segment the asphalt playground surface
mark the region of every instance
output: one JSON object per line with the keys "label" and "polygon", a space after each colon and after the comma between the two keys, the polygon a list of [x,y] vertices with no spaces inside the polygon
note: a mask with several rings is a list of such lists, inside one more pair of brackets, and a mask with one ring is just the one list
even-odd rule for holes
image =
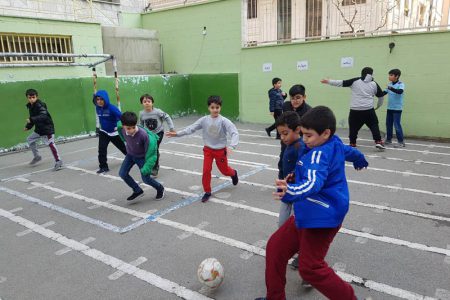
{"label": "asphalt playground surface", "polygon": [[[201,132],[180,138],[164,138],[161,147],[161,168],[157,179],[166,187],[166,197],[160,201],[155,201],[156,190],[144,186],[145,194],[132,204],[125,201],[132,192],[117,175],[123,156],[113,145],[109,146],[108,160],[111,171],[105,175],[97,175],[97,138],[91,138],[57,145],[66,167],[59,171],[52,171],[53,161],[48,147],[40,148],[43,160],[34,167],[27,164],[32,158],[30,150],[0,156],[0,299],[252,299],[265,295],[265,244],[277,227],[279,203],[272,198],[280,145],[278,141],[267,136],[261,124],[236,123],[240,134],[240,145],[229,157],[230,166],[238,170],[240,181],[236,187],[213,166],[213,196],[208,203],[201,203],[202,142]],[[383,152],[375,150],[368,131],[362,130],[358,142],[359,149],[364,152],[370,165],[367,170],[356,172],[349,163],[346,169],[351,197],[350,210],[328,253],[327,260],[343,279],[351,283],[359,299],[450,299],[450,144],[406,139],[407,148],[389,148]],[[209,257],[216,257],[225,268],[224,283],[215,291],[207,290],[198,282],[196,272],[201,261]],[[302,289],[297,271],[287,268],[287,299],[325,299],[316,289]],[[178,130],[192,123],[197,118],[192,116],[173,120]],[[338,130],[338,134],[346,143],[347,130]],[[135,166],[131,175],[140,182],[139,174]]]}

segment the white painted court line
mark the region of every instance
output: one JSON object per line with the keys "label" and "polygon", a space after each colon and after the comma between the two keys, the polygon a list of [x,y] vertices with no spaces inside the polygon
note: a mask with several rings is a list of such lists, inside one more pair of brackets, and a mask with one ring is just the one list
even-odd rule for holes
{"label": "white painted court line", "polygon": [[[240,254],[240,258],[246,260],[247,260],[254,256],[254,254],[253,252],[245,251],[244,252]],[[260,248],[265,248],[267,241],[265,240],[260,240],[256,242],[253,245]]]}
{"label": "white painted court line", "polygon": [[[450,177],[444,176],[426,174],[422,173],[418,173],[410,171],[401,171],[389,169],[369,167],[366,169],[373,171],[377,171],[391,173],[400,174],[404,176],[415,176],[433,178],[439,179],[450,180]],[[256,156],[261,156],[270,157],[274,159],[279,159],[279,155],[271,154],[263,154],[258,152],[244,151],[234,150],[234,152],[246,154],[250,154]],[[196,154],[186,153],[185,151],[180,153],[185,154],[181,156],[191,155],[196,158],[203,159],[203,156]],[[406,162],[422,163],[426,163],[430,164],[433,162],[426,162],[419,160],[415,161],[409,160],[403,160]],[[384,158],[386,157],[382,157],[375,155],[365,155],[366,157],[375,158]],[[346,163],[346,167],[353,169],[353,165],[349,163]],[[178,143],[179,145],[194,146],[194,144]],[[402,159],[390,158],[386,158],[387,159],[398,160]],[[437,163],[436,164],[448,166],[445,164]],[[165,153],[172,154],[169,150]],[[280,148],[280,146],[278,145],[275,147]],[[244,141],[239,143],[245,143]],[[272,169],[271,167],[266,169]],[[251,144],[256,144],[255,142]],[[450,164],[447,165],[450,166]],[[274,169],[277,170],[279,169]]]}
{"label": "white painted court line", "polygon": [[[158,211],[156,209],[152,209],[150,210],[149,210],[145,212],[148,216],[153,214],[154,213]],[[130,220],[135,221],[137,221],[143,219],[139,217],[135,217]]]}
{"label": "white painted court line", "polygon": [[[84,148],[82,149],[69,152],[64,152],[64,155],[65,157],[72,154],[82,152],[89,150],[96,149],[98,149],[98,147],[90,147],[88,148]],[[0,167],[0,170],[2,170],[19,166],[25,166],[29,165],[29,162],[24,162],[26,163],[19,163],[11,165],[6,166],[4,167]],[[47,158],[43,157],[43,160]],[[54,169],[52,168],[50,169],[46,169],[49,170]],[[30,156],[30,160],[31,162],[31,158]],[[42,163],[43,162],[39,163],[42,164]]]}
{"label": "white painted court line", "polygon": [[19,216],[17,216],[2,209],[0,209],[0,216],[6,218],[15,223],[23,226],[39,234],[44,237],[59,243],[81,253],[95,260],[103,263],[115,269],[135,277],[165,291],[176,295],[185,299],[200,300],[210,300],[212,299],[205,296],[155,274],[136,267],[117,258],[104,253],[65,236],[43,227]]}
{"label": "white painted court line", "polygon": [[[407,145],[422,146],[422,147],[433,148],[437,148],[450,149],[450,146],[446,146],[434,144],[431,144],[431,142],[426,144],[420,143],[413,143],[407,142]],[[261,133],[261,135],[249,135],[249,134],[246,136],[262,137],[267,138],[267,134],[263,131],[254,130],[246,129],[238,129],[239,132],[250,132]],[[370,139],[358,138],[358,140],[363,141],[373,142],[374,141]],[[338,136],[342,139],[344,139],[348,140],[348,138],[343,136]],[[243,135],[245,134],[240,134]]]}
{"label": "white painted court line", "polygon": [[[93,206],[89,206],[88,209],[91,210],[101,207],[102,206],[96,205],[91,205]],[[103,202],[107,203],[113,203],[117,201],[116,199],[110,199]],[[86,174],[85,172],[84,174]]]}
{"label": "white painted court line", "polygon": [[[193,233],[191,232],[184,232],[176,237],[179,238],[177,239],[183,240],[192,236]],[[196,226],[194,228],[203,229],[209,225],[211,223],[203,221],[205,222],[202,222]]]}
{"label": "white painted court line", "polygon": [[[265,250],[259,247],[225,237],[196,228],[169,220],[160,218],[157,218],[155,222],[185,231],[191,232],[196,235],[223,243],[227,245],[247,251],[265,257]],[[350,274],[338,271],[337,274],[344,280],[351,283],[364,286],[375,291],[390,295],[396,296],[403,299],[424,300],[437,300],[437,299],[390,286],[385,284],[366,279]]]}
{"label": "white painted court line", "polygon": [[[393,238],[382,236],[374,235],[349,229],[341,228],[340,232],[346,234],[370,239],[382,242],[401,246],[405,246],[414,249],[431,252],[442,254],[450,256],[450,250],[440,248],[436,247],[432,247],[421,244]],[[234,207],[257,213],[278,217],[278,213],[273,212],[258,208],[234,202],[230,202],[213,197],[208,201],[228,206]],[[186,196],[192,196],[197,195],[192,193],[179,191],[174,189],[166,188],[167,191],[171,191],[176,193],[180,193]],[[72,169],[84,172],[94,173],[93,171],[85,170],[81,168],[75,167],[71,167]],[[428,215],[413,212],[409,212],[409,215],[424,217]],[[450,221],[450,218],[441,217],[429,215],[439,220],[446,221]],[[384,209],[395,212],[398,212],[394,209],[390,209],[386,207],[380,206],[376,206],[377,208]],[[117,180],[121,180],[121,178],[116,176],[108,175],[102,175]],[[375,205],[370,206],[375,208]]]}
{"label": "white painted court line", "polygon": [[[111,280],[116,280],[120,278],[121,277],[127,273],[124,272],[119,270],[108,276],[108,279]],[[136,267],[147,261],[147,258],[143,257],[139,257],[139,258],[129,263],[132,266]]]}
{"label": "white painted court line", "polygon": [[[31,233],[34,232],[30,229],[26,229],[28,230],[25,230],[21,232],[16,233],[17,238],[18,237],[21,237]],[[44,228],[54,225],[55,223],[54,221],[50,221],[48,222],[47,222],[43,224],[39,225],[40,226]]]}
{"label": "white painted court line", "polygon": [[9,212],[13,213],[23,210],[23,208],[22,207],[19,207],[9,210]]}
{"label": "white painted court line", "polygon": [[[62,255],[72,251],[73,249],[70,247],[66,247],[62,249],[55,252],[55,255],[61,256]],[[84,239],[78,243],[80,243],[84,245],[86,245],[90,243],[91,242],[97,240],[93,237],[89,237],[85,239]]]}
{"label": "white painted court line", "polygon": [[[165,225],[187,232],[191,232],[196,235],[223,243],[230,246],[234,247],[263,256],[265,256],[265,250],[261,248],[251,245],[229,238],[205,231],[201,229],[183,224],[173,221],[161,218],[157,218],[153,221],[160,224]],[[371,288],[378,291],[402,297],[398,295],[404,295],[406,299],[433,299],[431,298],[416,298],[419,297],[424,297],[417,294],[388,286],[388,285],[377,283],[351,274],[341,273],[339,275],[345,280],[368,286],[366,287],[372,286]],[[265,214],[277,216],[279,214],[259,209],[248,207],[250,211],[266,212]],[[418,245],[420,245],[425,251],[430,250],[428,246],[407,242],[406,246],[414,248]],[[227,201],[212,198],[210,201],[225,203]],[[244,208],[245,205],[233,203],[229,203],[240,208]],[[370,235],[366,234],[363,237],[372,238]],[[134,212],[140,216],[141,212]],[[448,255],[450,255],[450,250],[448,250]],[[349,234],[355,234],[354,232]],[[357,232],[356,232],[358,234],[362,234]],[[2,212],[1,208],[0,212]]]}
{"label": "white painted court line", "polygon": [[[53,197],[55,198],[53,199],[59,199],[67,196],[65,194],[61,194]],[[78,193],[83,191],[83,189],[78,189],[76,190],[70,192],[72,193]]]}
{"label": "white painted court line", "polygon": [[[174,151],[170,150],[160,149],[160,153],[164,153],[173,155],[177,156],[193,158],[202,159],[203,161],[203,155],[199,154],[192,153],[186,152]],[[238,164],[242,166],[254,167],[263,166],[268,166],[268,164],[254,162],[250,161],[238,160],[229,158],[228,161],[231,164]]]}
{"label": "white painted court line", "polygon": [[[359,206],[372,208],[389,211],[391,212],[409,215],[423,218],[450,222],[450,218],[429,214],[400,209],[387,206],[372,204],[365,203],[356,201],[350,201],[350,204]],[[413,192],[420,192],[428,194],[438,195],[433,192],[417,190],[411,190],[407,188],[404,188],[398,185],[391,186],[387,185],[378,185],[381,187],[389,189],[396,191],[403,190]],[[239,180],[240,183],[274,190],[275,186],[248,181],[244,180]],[[183,169],[162,166],[159,168],[173,170],[180,172],[184,172],[195,175],[202,175],[202,173],[198,172],[191,171]],[[214,176],[214,178],[225,180],[229,180],[229,178],[221,176]],[[274,171],[278,172],[278,169],[274,168],[267,167],[266,170]],[[348,182],[359,184],[363,184],[361,181],[361,183],[348,180]],[[110,157],[114,159],[120,159],[115,157]],[[370,185],[372,183],[364,183]],[[443,194],[445,195],[450,196],[449,194]]]}
{"label": "white painted court line", "polygon": [[[27,190],[32,190],[38,188],[40,187],[38,186],[30,186],[32,187],[28,187]],[[49,185],[55,183],[53,182],[46,182],[42,184],[46,185]],[[15,180],[17,179],[16,177]]]}

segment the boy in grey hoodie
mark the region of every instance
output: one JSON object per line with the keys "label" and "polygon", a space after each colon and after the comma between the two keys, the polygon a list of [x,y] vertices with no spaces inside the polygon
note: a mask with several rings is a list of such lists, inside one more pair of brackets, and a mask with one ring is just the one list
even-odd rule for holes
{"label": "boy in grey hoodie", "polygon": [[[349,125],[349,132],[350,146],[355,147],[358,133],[362,126],[365,125],[370,129],[375,143],[375,147],[380,150],[384,150],[385,148],[380,132],[378,119],[375,110],[379,108],[383,103],[384,98],[384,94],[380,87],[373,79],[373,69],[369,67],[364,67],[361,72],[361,77],[358,77],[346,80],[340,80],[322,79],[321,83],[327,84],[338,87],[350,87],[352,91],[350,106],[350,111],[348,119]],[[374,108],[374,96],[378,97],[377,105]]]}

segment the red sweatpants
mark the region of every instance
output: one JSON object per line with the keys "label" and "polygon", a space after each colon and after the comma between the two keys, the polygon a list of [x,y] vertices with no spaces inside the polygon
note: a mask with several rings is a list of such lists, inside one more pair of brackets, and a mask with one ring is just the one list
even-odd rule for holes
{"label": "red sweatpants", "polygon": [[356,300],[353,288],[339,277],[327,264],[324,259],[328,251],[329,247],[340,227],[334,228],[310,228],[298,229],[295,225],[294,216],[291,216],[270,238],[267,244],[266,251],[266,269],[265,276],[268,300],[285,300],[286,268],[289,260],[295,253],[299,252],[299,272],[301,277],[329,299],[344,300]]}
{"label": "red sweatpants", "polygon": [[204,191],[211,194],[211,178],[212,164],[214,159],[218,168],[223,175],[228,176],[233,176],[236,171],[228,166],[227,156],[227,152],[226,148],[220,149],[212,149],[204,145],[203,151],[204,155],[203,167],[203,171],[202,182]]}

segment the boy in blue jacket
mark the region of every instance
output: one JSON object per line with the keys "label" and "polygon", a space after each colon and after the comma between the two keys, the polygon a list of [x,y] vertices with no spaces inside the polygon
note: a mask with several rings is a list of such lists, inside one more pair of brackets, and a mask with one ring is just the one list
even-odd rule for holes
{"label": "boy in blue jacket", "polygon": [[309,111],[302,117],[300,124],[304,143],[309,151],[298,160],[295,172],[295,183],[289,183],[285,180],[276,180],[277,192],[274,193],[274,199],[293,204],[294,208],[294,216],[290,217],[269,239],[266,249],[266,275],[267,299],[274,300],[285,300],[286,267],[289,259],[301,249],[299,256],[299,272],[301,277],[329,299],[350,300],[356,300],[353,288],[339,277],[327,264],[324,259],[331,243],[339,230],[349,207],[349,194],[345,172],[345,160],[352,161],[356,170],[360,170],[369,166],[363,155],[359,150],[343,144],[339,137],[334,135],[336,128],[336,120],[334,114],[327,106],[317,106]]}
{"label": "boy in blue jacket", "polygon": [[[269,109],[270,113],[274,119],[276,121],[283,111],[283,106],[284,100],[287,96],[287,94],[281,90],[282,80],[276,77],[272,79],[272,83],[273,87],[268,91],[269,101]],[[274,124],[264,129],[269,137],[272,130],[276,129],[275,122]],[[277,131],[276,135],[276,139],[281,139]]]}
{"label": "boy in blue jacket", "polygon": [[119,136],[117,130],[117,124],[121,116],[120,110],[115,106],[110,103],[108,93],[104,90],[98,90],[93,97],[93,102],[96,107],[96,112],[100,123],[99,134],[98,155],[99,167],[98,174],[109,172],[109,167],[107,163],[107,147],[111,141],[125,156],[127,154],[125,145]]}

